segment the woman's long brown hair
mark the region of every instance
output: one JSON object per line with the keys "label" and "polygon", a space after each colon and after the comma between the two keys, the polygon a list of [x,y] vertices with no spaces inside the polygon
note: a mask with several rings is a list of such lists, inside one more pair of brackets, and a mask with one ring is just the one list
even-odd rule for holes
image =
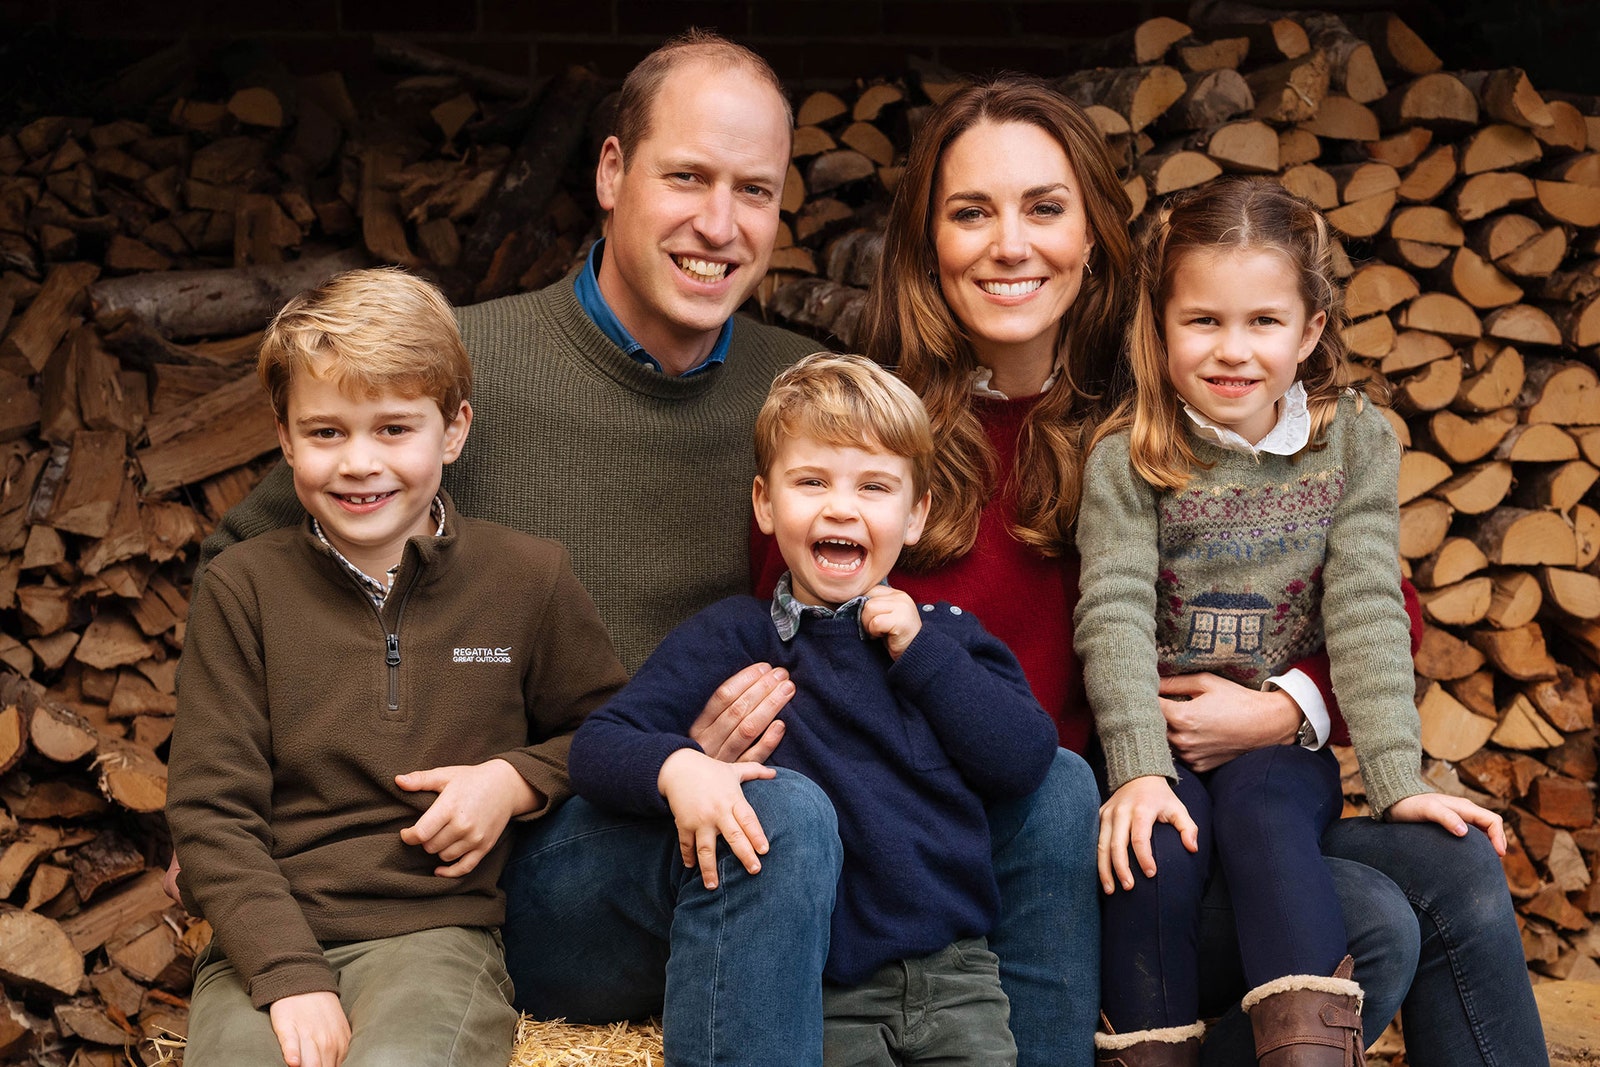
{"label": "woman's long brown hair", "polygon": [[937,448],[932,481],[933,505],[923,537],[901,557],[905,565],[925,571],[951,562],[972,551],[982,511],[996,492],[996,456],[972,407],[972,377],[979,363],[964,326],[953,316],[940,291],[933,225],[939,166],[951,142],[979,123],[1026,123],[1047,132],[1061,145],[1077,177],[1093,243],[1092,268],[1061,325],[1058,345],[1064,356],[1064,374],[1029,412],[1021,429],[1014,476],[1006,491],[1016,494],[1016,523],[1011,533],[1046,556],[1058,556],[1071,548],[1079,498],[1085,429],[1103,409],[1121,345],[1125,283],[1133,254],[1127,227],[1131,206],[1098,129],[1080,108],[1037,79],[1007,76],[963,88],[932,112],[913,145],[890,212],[882,261],[864,315],[864,352],[897,372],[920,396],[929,412]]}

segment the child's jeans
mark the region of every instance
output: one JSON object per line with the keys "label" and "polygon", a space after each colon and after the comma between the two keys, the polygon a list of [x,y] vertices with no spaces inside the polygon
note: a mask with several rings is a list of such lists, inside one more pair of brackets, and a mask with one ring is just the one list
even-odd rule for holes
{"label": "child's jeans", "polygon": [[824,984],[824,1062],[830,1067],[893,1067],[922,1063],[982,1065],[986,1067],[1014,1067],[1017,1049],[1008,1026],[1009,1004],[999,982],[998,960],[982,938],[962,940],[923,958],[891,962],[854,987]]}
{"label": "child's jeans", "polygon": [[1248,752],[1202,776],[1180,763],[1176,793],[1200,828],[1198,853],[1188,853],[1170,825],[1156,824],[1152,842],[1158,875],[1147,879],[1133,862],[1135,886],[1102,899],[1102,1007],[1118,1032],[1187,1025],[1199,1018],[1198,937],[1201,902],[1211,870],[1213,848],[1231,889],[1245,979],[1250,988],[1289,974],[1330,975],[1346,951],[1346,935],[1338,898],[1320,851],[1321,834],[1341,812],[1338,761],[1327,748],[1315,752],[1287,744]]}
{"label": "child's jeans", "polygon": [[[339,995],[353,1032],[345,1067],[505,1067],[513,1047],[517,1016],[509,1002],[511,989],[498,932],[483,928],[444,927],[383,939],[325,944],[324,951],[339,984]],[[284,1059],[267,1010],[254,1008],[242,980],[215,942],[197,957],[184,1062],[190,1067],[283,1067]]]}

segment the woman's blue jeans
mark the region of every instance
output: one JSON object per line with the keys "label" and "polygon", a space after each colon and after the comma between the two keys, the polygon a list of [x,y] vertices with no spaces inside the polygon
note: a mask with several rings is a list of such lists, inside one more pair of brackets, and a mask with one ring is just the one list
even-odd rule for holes
{"label": "woman's blue jeans", "polygon": [[[1404,1022],[1408,1064],[1424,1067],[1541,1067],[1549,1063],[1503,870],[1485,835],[1475,830],[1459,840],[1435,825],[1382,823],[1363,817],[1338,820],[1323,835],[1323,852],[1340,898],[1358,979],[1365,991],[1364,1030],[1368,1043],[1376,1039],[1399,1009]],[[1226,885],[1214,878],[1202,926],[1202,988],[1212,993],[1204,1013],[1227,1012],[1208,1034],[1201,1062],[1208,1067],[1247,1067],[1255,1062],[1248,1019],[1232,1004],[1243,990]]]}
{"label": "woman's blue jeans", "polygon": [[[501,882],[509,898],[504,936],[517,1007],[541,1018],[602,1021],[663,1014],[669,1063],[677,1067],[774,1063],[810,1067],[821,1064],[821,972],[841,854],[832,807],[817,787],[798,774],[780,768],[776,779],[747,782],[744,789],[772,843],[760,874],[751,877],[724,851],[719,866],[721,889],[708,893],[679,857],[676,834],[669,820],[612,814],[577,799],[523,828]],[[990,807],[995,869],[1003,903],[990,945],[999,957],[1022,1067],[1078,1067],[1090,1064],[1098,1000],[1099,933],[1094,861],[1098,791],[1085,761],[1063,749],[1035,794]]]}

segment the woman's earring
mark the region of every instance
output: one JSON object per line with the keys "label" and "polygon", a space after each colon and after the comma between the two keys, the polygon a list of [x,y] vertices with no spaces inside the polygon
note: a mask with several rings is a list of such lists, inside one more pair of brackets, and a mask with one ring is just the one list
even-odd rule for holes
{"label": "woman's earring", "polygon": [[1088,259],[1086,258],[1084,262],[1084,271],[1087,277],[1093,275],[1092,265]]}

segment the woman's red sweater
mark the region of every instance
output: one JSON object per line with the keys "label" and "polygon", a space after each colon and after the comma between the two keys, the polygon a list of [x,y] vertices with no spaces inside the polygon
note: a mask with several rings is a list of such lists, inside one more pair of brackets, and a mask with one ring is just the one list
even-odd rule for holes
{"label": "woman's red sweater", "polygon": [[[933,571],[913,572],[896,567],[889,582],[921,603],[945,600],[974,613],[988,630],[1007,644],[1017,657],[1037,699],[1055,722],[1062,747],[1085,753],[1094,723],[1082,685],[1082,671],[1072,643],[1072,617],[1078,595],[1079,561],[1075,548],[1056,558],[1045,557],[1010,534],[1016,507],[1010,484],[1022,422],[1040,397],[1036,396],[1008,400],[974,397],[971,403],[997,455],[997,492],[983,512],[974,548],[962,558]],[[752,584],[757,596],[767,597],[786,568],[773,540],[752,529]],[[1325,652],[1294,665],[1317,684],[1329,706],[1334,742],[1348,743],[1348,734],[1333,697]],[[1422,634],[1421,606],[1409,581],[1402,585],[1412,625],[1412,650],[1415,654]]]}

